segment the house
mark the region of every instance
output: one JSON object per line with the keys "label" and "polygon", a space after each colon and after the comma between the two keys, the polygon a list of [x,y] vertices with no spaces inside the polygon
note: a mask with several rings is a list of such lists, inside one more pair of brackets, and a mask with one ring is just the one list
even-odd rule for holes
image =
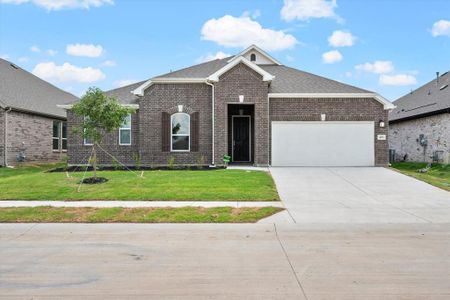
{"label": "house", "polygon": [[389,142],[391,150],[395,150],[397,160],[415,161],[422,162],[430,162],[434,161],[438,162],[449,163],[450,155],[450,75],[448,71],[441,75],[437,72],[437,77],[416,90],[411,92],[395,101],[396,108],[389,114],[390,134]]}
{"label": "house", "polygon": [[[102,148],[108,151],[100,155],[99,163],[110,164],[112,155],[125,164],[133,165],[137,158],[142,165],[152,166],[166,165],[169,160],[181,165],[205,164],[223,166],[223,155],[231,155],[231,162],[263,166],[382,166],[388,163],[387,123],[389,110],[393,108],[392,104],[378,94],[285,66],[256,46],[252,46],[234,56],[199,64],[107,92],[108,95],[115,96],[124,105],[135,107],[137,111],[118,131],[108,135]],[[83,139],[69,130],[69,140],[68,145],[69,163],[74,165],[86,163],[91,149]],[[68,129],[80,124],[84,119],[71,113],[70,106],[63,106],[68,109]]]}
{"label": "house", "polygon": [[61,90],[8,61],[0,58],[0,166],[14,165],[20,162],[46,162],[59,160],[66,153],[67,139],[66,112],[62,109],[57,107],[57,104],[78,101],[77,97]]}

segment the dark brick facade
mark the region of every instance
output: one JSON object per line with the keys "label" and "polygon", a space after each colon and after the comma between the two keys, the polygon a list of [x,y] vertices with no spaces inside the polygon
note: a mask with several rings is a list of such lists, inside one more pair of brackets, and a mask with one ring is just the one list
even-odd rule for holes
{"label": "dark brick facade", "polygon": [[[140,141],[141,139],[140,150],[143,163],[147,165],[165,165],[172,156],[175,160],[175,164],[196,164],[203,160],[206,165],[211,163],[212,134],[211,87],[205,84],[200,83],[198,84],[156,84],[147,89],[144,95],[140,101]],[[195,112],[199,112],[199,148],[197,152],[162,152],[162,128],[161,124],[162,112],[166,112],[170,114],[178,112],[178,105],[183,105],[183,112],[190,114]]]}
{"label": "dark brick facade", "polygon": [[[211,100],[211,87],[205,84],[156,84],[147,89],[144,96],[140,99],[139,110],[132,117],[132,146],[119,145],[119,134],[118,130],[106,136],[101,146],[123,163],[129,165],[134,165],[137,157],[139,157],[141,165],[154,166],[166,165],[173,156],[175,164],[185,165],[206,164],[211,164],[212,133]],[[183,105],[183,112],[191,114],[199,111],[199,151],[181,152],[162,151],[162,111],[171,114],[178,112],[178,105]],[[83,141],[79,134],[73,133],[73,128],[79,125],[82,119],[68,111],[69,137],[68,150],[69,152],[69,164],[80,164],[86,161],[90,154],[92,147],[83,145]],[[108,165],[112,164],[112,158],[102,151],[98,152],[98,160],[100,164]]]}
{"label": "dark brick facade", "polygon": [[268,155],[269,139],[269,124],[268,119],[269,115],[268,98],[268,82],[262,81],[262,76],[243,64],[239,64],[221,76],[220,81],[215,84],[215,163],[218,165],[223,164],[222,158],[224,154],[228,154],[228,104],[240,104],[239,99],[240,94],[244,96],[244,100],[242,104],[254,104],[254,140],[254,164],[263,166],[268,165],[269,159]]}
{"label": "dark brick facade", "polygon": [[[135,161],[139,154],[139,111],[131,116],[131,145],[119,145],[119,131],[117,131],[110,133],[105,136],[101,145],[102,148],[115,157],[121,162],[128,165],[134,165]],[[77,117],[74,113],[69,110],[67,113],[68,129],[68,164],[86,164],[92,151],[92,147],[84,144],[82,136],[74,130],[81,124],[82,118]],[[111,165],[113,160],[107,153],[100,149],[99,148],[97,155],[98,163],[107,165]]]}
{"label": "dark brick facade", "polygon": [[[103,143],[103,147],[125,164],[133,165],[135,161],[133,157],[139,156],[142,165],[151,166],[166,165],[173,156],[175,164],[190,165],[201,163],[212,164],[212,87],[203,83],[179,83],[169,84],[157,83],[148,88],[139,103],[139,110],[132,118],[132,146],[119,146],[119,131],[109,134]],[[371,98],[363,99],[268,99],[269,83],[262,80],[262,76],[243,64],[239,64],[221,76],[219,82],[215,83],[215,153],[214,161],[217,166],[223,164],[223,155],[230,154],[230,125],[231,115],[236,113],[236,107],[240,105],[249,105],[252,109],[252,149],[254,165],[267,166],[270,162],[270,121],[320,121],[320,114],[327,114],[326,121],[375,121],[375,139],[378,134],[388,134],[387,121],[387,112],[380,103]],[[183,105],[183,112],[190,114],[198,112],[199,144],[198,151],[182,152],[163,151],[162,112],[170,114],[178,112],[178,105]],[[80,164],[85,162],[91,150],[91,146],[84,146],[81,137],[70,130],[82,120],[68,111],[69,137],[68,149],[70,164]],[[386,165],[388,161],[388,142],[375,140],[375,165]],[[99,163],[104,164],[111,164],[111,158],[103,153],[99,153]],[[379,120],[385,121],[386,128],[379,128]],[[244,96],[244,102],[239,101],[240,95]],[[233,111],[228,110],[233,106]]]}
{"label": "dark brick facade", "polygon": [[[60,160],[65,156],[65,152],[52,150],[52,131],[53,121],[59,119],[54,119],[38,115],[14,111],[7,112],[1,111],[0,116],[0,120],[1,135],[0,139],[1,145],[5,145],[7,152],[7,165],[17,165],[17,155],[23,151],[26,157],[25,162],[51,162]],[[1,158],[0,163],[4,165],[4,148],[0,150]],[[4,140],[5,134],[5,119],[7,120],[6,145]]]}
{"label": "dark brick facade", "polygon": [[[377,140],[377,135],[380,134],[388,135],[388,111],[384,109],[382,104],[375,100],[370,98],[365,99],[363,98],[332,99],[334,98],[310,99],[302,98],[300,99],[270,98],[270,121],[320,121],[321,114],[326,114],[326,121],[375,121],[375,164],[379,166],[383,166],[388,164],[388,140],[382,141]],[[385,121],[385,128],[379,128],[379,120]]]}

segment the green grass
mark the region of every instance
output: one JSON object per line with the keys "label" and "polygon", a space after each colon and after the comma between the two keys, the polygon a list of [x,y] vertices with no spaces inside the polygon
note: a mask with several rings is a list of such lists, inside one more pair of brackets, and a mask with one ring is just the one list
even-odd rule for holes
{"label": "green grass", "polygon": [[426,167],[427,163],[400,162],[392,164],[392,167],[402,173],[423,181],[440,188],[450,191],[450,164],[433,164],[430,170],[426,173],[419,173],[418,170]]}
{"label": "green grass", "polygon": [[[144,178],[140,178],[134,173],[127,171],[98,171],[98,176],[106,177],[109,181],[103,184],[91,185],[82,185],[78,193],[79,180],[83,177],[83,172],[71,172],[69,179],[64,172],[47,173],[43,172],[53,166],[47,165],[45,166],[30,166],[13,169],[5,168],[0,168],[0,200],[141,200],[164,200],[231,201],[264,201],[279,200],[274,183],[269,173],[258,171],[230,170],[195,171],[180,170],[160,171],[144,171]],[[92,176],[92,172],[88,172],[87,176]]]}
{"label": "green grass", "polygon": [[227,207],[207,208],[193,207],[171,208],[71,208],[40,206],[42,207],[0,208],[0,223],[89,223],[252,223],[283,210],[282,208],[271,207],[253,208],[235,208]]}

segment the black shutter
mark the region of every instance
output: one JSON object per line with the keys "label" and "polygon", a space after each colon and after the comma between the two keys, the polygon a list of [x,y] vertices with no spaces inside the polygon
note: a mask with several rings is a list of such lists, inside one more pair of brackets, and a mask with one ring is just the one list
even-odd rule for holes
{"label": "black shutter", "polygon": [[170,115],[166,112],[162,112],[161,121],[161,134],[162,148],[162,152],[169,152],[170,150],[170,135],[171,137],[170,130]]}
{"label": "black shutter", "polygon": [[195,112],[191,114],[190,118],[191,138],[191,151],[194,152],[198,152],[199,150],[199,113],[197,112]]}

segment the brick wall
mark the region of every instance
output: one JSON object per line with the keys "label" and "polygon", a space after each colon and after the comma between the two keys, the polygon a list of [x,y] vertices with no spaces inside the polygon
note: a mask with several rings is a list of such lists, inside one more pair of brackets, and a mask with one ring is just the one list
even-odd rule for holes
{"label": "brick wall", "polygon": [[4,166],[5,162],[4,161],[4,152],[5,140],[4,142],[5,124],[4,125],[5,120],[4,117],[5,113],[3,109],[0,109],[0,166]]}
{"label": "brick wall", "polygon": [[60,160],[65,154],[58,151],[54,152],[52,149],[52,128],[54,119],[15,111],[7,112],[7,160],[9,165],[13,165],[17,164],[16,157],[22,151],[24,151],[26,158],[26,162],[48,162]]}
{"label": "brick wall", "polygon": [[[443,151],[443,160],[445,163],[449,163],[450,153],[450,113],[444,113],[437,115],[390,124],[389,146],[396,151],[396,159],[402,159],[407,154],[407,161],[427,162],[431,162],[434,151]],[[421,134],[423,134],[428,143],[426,147],[421,146],[418,140]]]}
{"label": "brick wall", "polygon": [[[201,83],[193,84],[157,84],[153,85],[145,91],[145,94],[140,101],[140,151],[143,163],[147,165],[165,165],[170,157],[175,157],[175,164],[196,164],[203,159],[206,164],[210,164],[212,156],[212,123],[211,86]],[[189,114],[199,112],[199,152],[162,152],[162,127],[161,123],[162,111],[171,114],[178,112],[178,105],[183,105],[183,111]]]}
{"label": "brick wall", "polygon": [[[375,164],[380,166],[388,164],[388,141],[380,141],[376,139],[378,134],[388,135],[388,111],[384,110],[383,105],[377,101],[371,98],[363,99],[356,99],[352,98],[346,99],[332,99],[324,98],[317,99],[299,98],[294,99],[270,98],[270,121],[320,121],[320,114],[326,114],[326,121],[375,121],[375,131],[374,135],[375,141]],[[380,128],[378,124],[381,119],[385,122],[386,127]]]}
{"label": "brick wall", "polygon": [[261,80],[262,76],[243,64],[239,64],[220,77],[220,81],[215,84],[215,163],[218,165],[223,164],[222,158],[224,154],[228,154],[228,104],[239,104],[239,95],[244,95],[244,100],[243,104],[254,104],[254,143],[255,147],[254,152],[254,161],[255,165],[268,165],[269,158],[268,149],[269,145],[268,102],[267,98],[268,90],[268,83]]}
{"label": "brick wall", "polygon": [[[135,157],[139,156],[139,111],[131,116],[131,145],[119,145],[119,130],[106,134],[100,146],[105,149],[108,153],[114,156],[119,161],[124,164],[131,165],[135,164]],[[82,135],[73,131],[82,123],[82,118],[77,116],[73,112],[69,111],[67,112],[68,124],[68,160],[69,164],[86,164],[92,150],[92,146],[84,145]],[[111,165],[113,161],[112,157],[100,149],[97,152],[97,159],[99,164]]]}

